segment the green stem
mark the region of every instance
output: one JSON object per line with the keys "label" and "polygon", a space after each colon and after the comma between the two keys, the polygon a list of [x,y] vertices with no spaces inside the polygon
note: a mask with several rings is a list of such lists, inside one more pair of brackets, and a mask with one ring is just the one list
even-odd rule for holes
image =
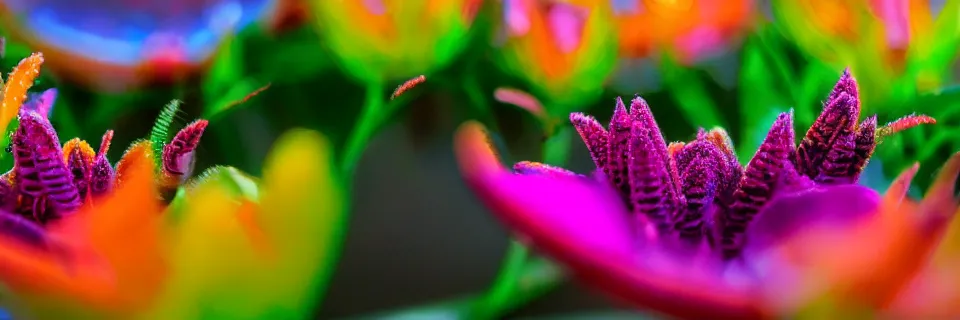
{"label": "green stem", "polygon": [[348,180],[352,180],[352,175],[369,141],[380,126],[384,118],[384,101],[383,96],[384,85],[380,82],[375,82],[367,85],[364,103],[359,117],[353,131],[348,138],[344,151],[342,162],[341,161],[343,178]]}
{"label": "green stem", "polygon": [[472,73],[464,78],[464,89],[470,102],[470,106],[475,114],[476,119],[483,123],[490,131],[499,132],[498,126],[494,118],[488,103],[479,82],[473,75],[477,73]]}
{"label": "green stem", "polygon": [[[366,319],[431,319],[435,318],[454,319],[500,319],[505,314],[541,296],[554,288],[564,279],[564,275],[556,265],[542,258],[534,258],[526,247],[512,239],[500,270],[493,284],[487,292],[425,305],[366,316],[351,318],[355,320]],[[572,132],[568,127],[561,127],[550,137],[544,147],[544,161],[554,165],[562,165],[566,160]]]}
{"label": "green stem", "polygon": [[[542,277],[547,281],[539,281],[542,285],[536,286],[536,290],[530,290],[529,285],[525,285],[529,279],[543,273],[544,268],[552,268],[552,264],[542,259],[532,259],[529,249],[515,240],[511,240],[504,262],[494,283],[482,300],[478,301],[474,311],[474,318],[481,319],[494,319],[499,318],[505,313],[534,299],[547,291],[559,282],[563,276],[558,272],[545,272],[553,276]],[[543,147],[543,158],[544,162],[552,165],[561,166],[565,163],[568,157],[570,141],[572,134],[568,127],[562,127],[549,136]]]}
{"label": "green stem", "polygon": [[503,263],[493,285],[489,290],[484,299],[479,301],[477,306],[476,311],[477,316],[482,319],[493,318],[501,311],[499,306],[504,306],[511,298],[518,285],[518,281],[525,265],[530,257],[530,253],[528,249],[520,243],[515,240],[511,240]]}
{"label": "green stem", "polygon": [[710,98],[709,94],[701,79],[695,74],[679,65],[668,57],[663,60],[664,74],[668,88],[667,90],[678,104],[680,110],[688,122],[695,127],[707,127],[724,126],[723,120],[717,107]]}

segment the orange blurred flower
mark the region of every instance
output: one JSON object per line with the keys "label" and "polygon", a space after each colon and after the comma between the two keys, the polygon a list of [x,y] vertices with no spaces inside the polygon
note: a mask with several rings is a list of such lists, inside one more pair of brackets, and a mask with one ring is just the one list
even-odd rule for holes
{"label": "orange blurred flower", "polygon": [[751,15],[755,9],[754,1],[749,0],[611,0],[619,31],[620,51],[622,56],[633,58],[646,57],[660,50],[669,50],[677,54],[681,62],[691,62],[723,49],[729,41],[742,34],[751,24]]}
{"label": "orange blurred flower", "polygon": [[497,50],[503,67],[510,73],[528,80],[535,93],[546,101],[547,111],[558,115],[569,112],[571,108],[590,102],[599,95],[607,78],[613,69],[616,56],[616,37],[609,5],[599,0],[502,0],[502,23],[501,34],[506,38],[503,46]]}

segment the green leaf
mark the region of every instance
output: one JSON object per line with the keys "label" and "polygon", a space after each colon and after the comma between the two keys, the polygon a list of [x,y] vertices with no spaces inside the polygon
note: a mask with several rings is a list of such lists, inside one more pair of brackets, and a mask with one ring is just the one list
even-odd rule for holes
{"label": "green leaf", "polygon": [[932,36],[923,44],[929,45],[929,50],[919,55],[911,55],[910,60],[910,64],[916,64],[918,68],[925,70],[936,70],[933,72],[943,73],[955,59],[960,41],[960,1],[956,0],[946,0],[934,24],[934,28]]}
{"label": "green leaf", "polygon": [[741,65],[739,90],[741,114],[741,123],[742,133],[740,141],[736,144],[739,150],[737,154],[741,162],[747,163],[764,139],[772,123],[779,113],[786,111],[789,102],[780,94],[775,85],[776,82],[764,57],[764,49],[760,44],[758,39],[754,38],[746,44],[743,50],[743,61]]}
{"label": "green leaf", "polygon": [[181,101],[177,100],[173,100],[166,105],[159,114],[157,119],[152,127],[149,139],[154,150],[154,155],[156,159],[156,163],[160,163],[164,145],[168,142],[170,127],[180,107]]}
{"label": "green leaf", "polygon": [[238,81],[243,77],[243,73],[245,69],[243,62],[243,42],[241,37],[231,37],[222,47],[214,59],[214,61],[208,72],[202,87],[205,96],[209,97],[222,92],[232,84]]}
{"label": "green leaf", "polygon": [[554,134],[544,142],[543,153],[543,161],[548,164],[560,166],[566,163],[571,145],[571,140],[573,135],[573,131],[570,126],[559,126]]}
{"label": "green leaf", "polygon": [[695,127],[709,127],[724,126],[724,122],[717,107],[713,102],[700,76],[692,70],[679,65],[668,55],[664,55],[661,66],[666,84],[667,89],[676,101],[682,113],[686,118],[689,123]]}

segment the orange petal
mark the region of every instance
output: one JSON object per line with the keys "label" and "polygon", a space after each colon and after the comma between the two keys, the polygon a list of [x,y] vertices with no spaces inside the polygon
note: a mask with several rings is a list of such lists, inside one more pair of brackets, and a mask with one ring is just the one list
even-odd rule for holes
{"label": "orange petal", "polygon": [[149,140],[141,140],[131,145],[125,152],[117,164],[117,173],[116,177],[118,186],[122,185],[124,179],[126,174],[131,168],[131,164],[139,160],[144,160],[153,163],[154,155],[152,144]]}
{"label": "orange petal", "polygon": [[19,112],[21,106],[27,97],[27,92],[35,80],[39,75],[40,67],[44,60],[42,53],[36,52],[20,61],[9,75],[5,84],[2,89],[2,101],[0,101],[0,130],[4,130],[9,123]]}
{"label": "orange petal", "polygon": [[150,153],[149,142],[136,150],[148,150],[135,152],[144,156],[125,157],[124,184],[106,199],[101,201],[96,207],[90,207],[80,213],[85,215],[91,244],[111,266],[124,303],[136,307],[144,307],[161,287],[166,267],[166,262],[161,253],[161,228],[162,208],[155,186],[155,172],[154,161]]}

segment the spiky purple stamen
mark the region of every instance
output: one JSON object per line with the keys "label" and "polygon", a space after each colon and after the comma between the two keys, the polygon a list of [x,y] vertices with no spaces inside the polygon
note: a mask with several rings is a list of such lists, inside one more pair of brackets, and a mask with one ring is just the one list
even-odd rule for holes
{"label": "spiky purple stamen", "polygon": [[197,120],[179,131],[174,137],[168,145],[164,146],[162,156],[162,169],[165,175],[176,179],[178,183],[183,183],[183,180],[189,177],[193,169],[195,161],[194,154],[204,131],[208,123],[206,120]]}
{"label": "spiky purple stamen", "polygon": [[25,111],[20,114],[19,120],[20,124],[13,138],[15,184],[26,203],[32,203],[32,213],[39,221],[45,221],[76,210],[81,204],[81,199],[78,191],[72,180],[72,176],[65,163],[62,150],[57,135],[47,119],[32,111]]}
{"label": "spiky purple stamen", "polygon": [[[746,168],[741,167],[734,153],[731,139],[722,129],[700,130],[694,141],[666,144],[647,104],[640,98],[633,99],[629,111],[619,98],[607,131],[593,117],[577,113],[571,114],[571,121],[585,143],[599,171],[619,193],[629,209],[642,223],[638,227],[656,226],[657,235],[670,235],[686,243],[697,245],[708,243],[729,258],[737,257],[745,242],[744,235],[754,217],[776,196],[807,190],[818,185],[855,183],[884,132],[877,128],[876,117],[869,117],[858,125],[860,106],[856,82],[847,69],[830,94],[821,114],[798,146],[794,143],[793,111],[780,114]],[[523,161],[514,167],[519,174],[573,174],[566,170]],[[932,118],[920,115],[900,120],[885,130],[893,132],[921,124],[935,122]]]}

